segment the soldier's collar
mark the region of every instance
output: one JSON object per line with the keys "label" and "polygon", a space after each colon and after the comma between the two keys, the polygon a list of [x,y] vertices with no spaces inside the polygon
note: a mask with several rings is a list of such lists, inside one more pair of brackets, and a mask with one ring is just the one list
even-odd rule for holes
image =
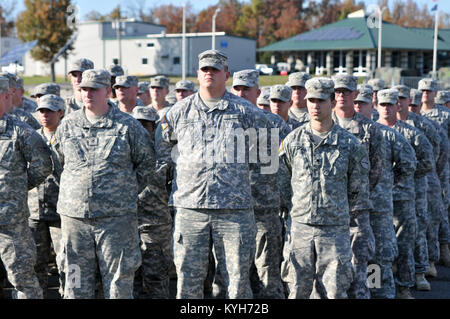
{"label": "soldier's collar", "polygon": [[85,106],[83,106],[81,114],[82,119],[82,124],[83,128],[87,128],[87,129],[92,127],[101,128],[109,128],[113,126],[114,118],[117,112],[121,112],[120,111],[115,105],[113,105],[111,101],[108,101],[109,109],[107,113],[98,121],[92,124],[87,118],[85,112]]}
{"label": "soldier's collar", "polygon": [[[339,127],[336,123],[337,122],[333,120],[333,125],[329,133],[323,140],[321,143],[322,144],[334,145],[338,145],[338,134],[336,134],[336,130],[337,131]],[[313,132],[312,131],[311,123],[310,122],[307,124],[305,124],[305,129],[308,134],[311,138],[312,139]]]}
{"label": "soldier's collar", "polygon": [[227,90],[224,95],[220,101],[216,104],[215,104],[213,108],[208,108],[210,107],[206,106],[201,97],[199,92],[195,93],[195,97],[193,101],[195,105],[199,106],[201,110],[206,111],[204,112],[209,112],[217,109],[222,111],[228,108],[229,104],[229,100],[231,99],[230,94]]}

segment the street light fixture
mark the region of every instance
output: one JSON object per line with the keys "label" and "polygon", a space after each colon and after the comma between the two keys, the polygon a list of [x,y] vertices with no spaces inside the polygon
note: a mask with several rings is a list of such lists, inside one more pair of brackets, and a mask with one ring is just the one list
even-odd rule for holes
{"label": "street light fixture", "polygon": [[212,48],[214,51],[215,47],[215,41],[216,23],[216,19],[218,12],[219,14],[220,8],[221,7],[218,7],[215,12],[212,19]]}

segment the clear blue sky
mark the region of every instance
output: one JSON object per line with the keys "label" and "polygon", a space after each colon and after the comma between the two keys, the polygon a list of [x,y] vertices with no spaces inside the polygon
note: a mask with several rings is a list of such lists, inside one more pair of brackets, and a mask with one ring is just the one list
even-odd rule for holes
{"label": "clear blue sky", "polygon": [[[156,5],[163,5],[167,4],[180,5],[184,3],[184,0],[158,0],[156,3],[152,0],[130,0],[125,2],[122,0],[73,0],[73,3],[77,5],[80,11],[79,14],[79,18],[83,19],[84,15],[94,9],[102,14],[110,13],[119,3],[125,10],[132,3],[144,3],[147,8],[153,7]],[[216,0],[189,0],[194,12],[198,12],[212,5],[214,5],[219,2]],[[450,0],[439,0],[439,9],[441,12],[450,13]],[[436,3],[431,0],[415,0],[421,6],[427,2],[429,9]],[[16,6],[16,14],[24,9],[24,0],[19,0]],[[366,7],[373,3],[375,5],[378,1],[376,0],[362,0],[366,3]],[[392,0],[388,3],[393,4]]]}

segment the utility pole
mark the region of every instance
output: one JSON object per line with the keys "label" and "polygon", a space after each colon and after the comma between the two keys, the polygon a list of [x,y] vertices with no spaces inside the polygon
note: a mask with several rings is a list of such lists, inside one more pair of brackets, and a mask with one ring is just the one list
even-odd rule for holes
{"label": "utility pole", "polygon": [[121,22],[120,18],[113,20],[112,25],[113,29],[116,29],[116,35],[118,43],[119,62],[119,63],[117,64],[122,65],[122,54],[121,37],[121,33],[123,29],[122,26],[123,22]]}
{"label": "utility pole", "polygon": [[183,17],[182,36],[182,80],[185,80],[186,76],[186,4],[184,4],[183,7]]}
{"label": "utility pole", "polygon": [[436,72],[437,66],[437,41],[438,35],[439,17],[438,13],[439,11],[437,7],[436,9],[435,20],[434,39],[433,57],[433,61],[432,78],[436,80],[437,78],[437,70]]}
{"label": "utility pole", "polygon": [[214,51],[215,47],[215,41],[216,23],[216,19],[218,12],[219,14],[220,8],[221,7],[218,7],[215,12],[212,19],[212,48]]}

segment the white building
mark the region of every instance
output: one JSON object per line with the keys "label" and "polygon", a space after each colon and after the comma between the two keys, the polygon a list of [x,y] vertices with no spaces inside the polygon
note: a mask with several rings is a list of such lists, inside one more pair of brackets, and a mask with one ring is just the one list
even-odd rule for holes
{"label": "white building", "polygon": [[[74,49],[70,54],[66,62],[62,56],[55,65],[55,72],[57,76],[64,76],[72,61],[83,57],[92,60],[96,68],[104,68],[111,64],[120,64],[128,75],[149,76],[160,74],[178,76],[182,74],[182,34],[165,34],[165,26],[131,20],[127,20],[122,27],[123,31],[119,41],[111,22],[82,22],[78,27],[78,36],[73,45]],[[216,32],[215,41],[215,47],[228,55],[230,72],[255,67],[256,40],[226,35],[224,32]],[[198,54],[205,50],[210,49],[212,41],[211,33],[187,33],[186,38],[186,75],[195,75],[198,65]],[[50,65],[34,60],[28,52],[24,58],[23,64],[25,68],[24,75],[29,76],[50,74]],[[123,62],[119,61],[121,54]]]}

